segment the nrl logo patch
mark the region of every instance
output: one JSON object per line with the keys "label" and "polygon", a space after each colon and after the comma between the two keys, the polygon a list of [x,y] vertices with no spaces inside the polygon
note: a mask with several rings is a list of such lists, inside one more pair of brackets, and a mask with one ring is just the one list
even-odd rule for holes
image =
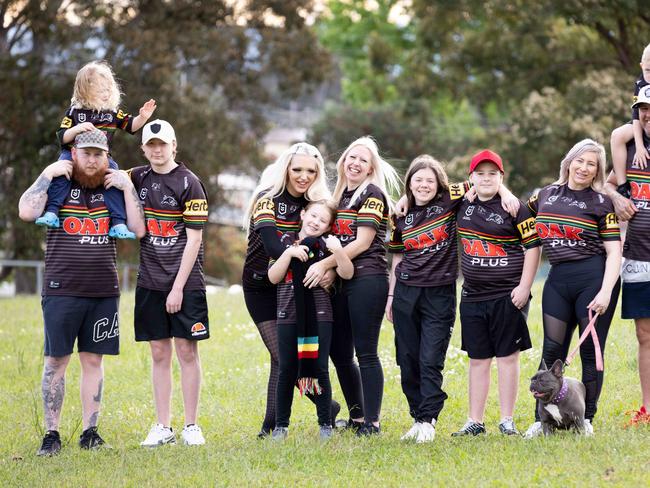
{"label": "nrl logo patch", "polygon": [[140,199],[144,201],[147,195],[148,189],[146,188],[142,188],[140,194]]}
{"label": "nrl logo patch", "polygon": [[82,123],[86,121],[86,114],[84,113],[80,113],[78,116],[78,117],[79,122],[83,122]]}
{"label": "nrl logo patch", "polygon": [[72,189],[70,194],[71,198],[76,200],[79,199],[80,195],[80,189],[76,188],[78,189]]}
{"label": "nrl logo patch", "polygon": [[281,215],[285,215],[287,212],[287,206],[284,202],[280,202],[278,206],[278,213]]}
{"label": "nrl logo patch", "polygon": [[412,218],[414,217],[413,214],[408,214],[405,219],[405,223],[406,225],[410,225],[412,224],[414,219]]}

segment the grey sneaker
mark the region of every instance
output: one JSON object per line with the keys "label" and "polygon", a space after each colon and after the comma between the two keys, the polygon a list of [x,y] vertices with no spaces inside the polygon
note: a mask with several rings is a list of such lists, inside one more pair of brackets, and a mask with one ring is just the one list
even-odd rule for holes
{"label": "grey sneaker", "polygon": [[272,439],[275,441],[281,441],[285,440],[288,436],[288,428],[286,427],[276,427],[273,431],[271,435]]}
{"label": "grey sneaker", "polygon": [[326,441],[332,438],[333,434],[333,429],[331,425],[321,425],[320,428],[319,432],[320,440],[322,441]]}
{"label": "grey sneaker", "polygon": [[452,437],[461,436],[477,436],[482,434],[486,434],[486,430],[484,424],[475,421],[471,419],[468,419],[464,426],[458,431],[451,434]]}
{"label": "grey sneaker", "polygon": [[500,432],[504,435],[509,435],[507,436],[516,435],[520,435],[520,433],[517,429],[511,416],[506,418],[502,419],[498,427]]}

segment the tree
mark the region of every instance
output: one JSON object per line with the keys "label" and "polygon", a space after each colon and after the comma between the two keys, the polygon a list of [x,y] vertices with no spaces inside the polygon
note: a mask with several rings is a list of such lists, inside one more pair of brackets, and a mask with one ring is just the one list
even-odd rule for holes
{"label": "tree", "polygon": [[[0,95],[3,109],[0,115],[0,180],[3,202],[0,218],[4,222],[3,247],[6,257],[39,259],[42,255],[42,229],[18,221],[16,203],[20,195],[47,163],[54,160],[58,152],[54,133],[70,98],[75,72],[86,62],[99,57],[109,60],[122,83],[125,109],[136,112],[145,100],[155,97],[159,107],[154,116],[172,121],[179,141],[179,160],[184,161],[207,183],[210,201],[218,201],[217,173],[227,167],[253,168],[261,164],[260,147],[266,124],[262,109],[276,100],[296,96],[328,76],[330,65],[329,58],[305,23],[311,2],[297,0],[286,2],[253,0],[233,7],[226,1],[203,2],[196,0],[134,0],[126,2],[56,1],[5,1],[0,1],[2,24],[0,31]],[[123,169],[143,163],[137,146],[140,140],[120,134],[115,140],[113,155]],[[18,291],[23,290],[23,283],[17,279]]]}

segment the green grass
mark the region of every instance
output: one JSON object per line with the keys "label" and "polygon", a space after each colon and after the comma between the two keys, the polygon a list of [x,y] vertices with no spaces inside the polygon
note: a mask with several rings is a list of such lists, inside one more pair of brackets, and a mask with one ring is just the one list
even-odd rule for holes
{"label": "green grass", "polygon": [[[42,411],[39,388],[42,368],[42,321],[38,297],[24,297],[0,301],[0,482],[2,486],[268,486],[314,485],[335,486],[519,486],[523,485],[562,486],[592,485],[646,486],[650,484],[649,428],[623,429],[626,410],[638,406],[640,397],[636,367],[636,342],[632,321],[614,320],[607,343],[605,384],[595,424],[595,438],[582,438],[566,432],[549,439],[502,438],[498,433],[498,409],[495,374],[488,404],[486,423],[489,435],[475,439],[452,439],[449,434],[464,423],[467,413],[467,357],[459,350],[460,328],[455,329],[446,364],[445,389],[450,396],[439,419],[436,441],[430,445],[403,444],[398,438],[411,426],[395,363],[392,326],[385,322],[379,347],[385,374],[385,392],[382,413],[382,436],[361,440],[344,433],[325,445],[319,444],[315,410],[309,401],[295,398],[289,439],[281,445],[255,439],[263,416],[268,356],[244,307],[242,296],[223,293],[210,296],[211,339],[200,344],[204,371],[200,421],[208,443],[199,449],[173,445],[149,451],[138,447],[154,419],[149,371],[150,365],[148,345],[133,342],[132,318],[133,294],[124,295],[121,302],[121,356],[105,358],[105,394],[99,430],[114,449],[82,453],[76,445],[80,430],[80,404],[78,396],[79,363],[73,357],[67,376],[67,395],[60,429],[65,445],[60,456],[43,460],[35,456],[42,433]],[[515,420],[521,430],[532,422],[533,402],[528,390],[528,379],[534,372],[540,356],[541,335],[540,288],[537,284],[529,321],[535,349],[522,355],[520,393]],[[182,405],[175,365],[174,428],[182,428]],[[581,376],[578,358],[568,370],[569,376]],[[334,397],[343,402],[333,373]]]}

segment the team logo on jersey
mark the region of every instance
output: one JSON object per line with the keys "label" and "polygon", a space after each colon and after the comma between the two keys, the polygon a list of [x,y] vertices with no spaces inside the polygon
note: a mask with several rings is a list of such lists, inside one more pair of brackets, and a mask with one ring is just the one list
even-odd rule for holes
{"label": "team logo on jersey", "polygon": [[163,197],[161,201],[161,205],[175,206],[179,205],[178,204],[176,200],[173,196],[167,195],[163,195]]}
{"label": "team logo on jersey", "polygon": [[502,225],[504,223],[504,219],[498,214],[494,213],[490,213],[490,214],[486,220],[487,221],[489,221],[497,223],[498,225]]}
{"label": "team logo on jersey", "polygon": [[78,200],[80,196],[80,189],[76,188],[74,189],[72,189],[70,193],[71,198],[75,200]]}
{"label": "team logo on jersey", "polygon": [[110,123],[113,121],[113,117],[112,114],[108,113],[103,113],[105,114],[101,114],[99,122],[101,123],[108,122],[106,123]]}
{"label": "team logo on jersey", "polygon": [[80,113],[79,112],[78,117],[79,122],[84,123],[86,120],[86,114],[84,113]]}
{"label": "team logo on jersey", "polygon": [[405,223],[406,225],[410,225],[412,224],[414,219],[414,215],[412,214],[408,214],[405,219]]}
{"label": "team logo on jersey", "polygon": [[104,201],[104,195],[102,194],[93,194],[91,197],[91,203],[102,202]]}
{"label": "team logo on jersey", "polygon": [[469,205],[471,206],[468,206],[465,212],[465,216],[467,217],[471,217],[472,213],[473,214],[475,207],[474,205]]}
{"label": "team logo on jersey", "polygon": [[574,200],[568,205],[571,206],[576,206],[581,209],[583,209],[583,210],[587,208],[587,206],[585,202],[576,200]]}
{"label": "team logo on jersey", "polygon": [[426,217],[432,216],[430,215],[434,214],[439,214],[443,212],[443,208],[439,206],[435,205],[429,207],[427,207],[427,210]]}
{"label": "team logo on jersey", "polygon": [[203,323],[200,322],[194,323],[191,328],[191,335],[194,337],[201,336],[207,334],[207,329]]}
{"label": "team logo on jersey", "polygon": [[280,215],[285,215],[287,212],[287,205],[283,202],[279,202],[278,209],[279,216]]}
{"label": "team logo on jersey", "polygon": [[146,188],[142,188],[140,194],[140,199],[144,201],[147,195],[148,189]]}

